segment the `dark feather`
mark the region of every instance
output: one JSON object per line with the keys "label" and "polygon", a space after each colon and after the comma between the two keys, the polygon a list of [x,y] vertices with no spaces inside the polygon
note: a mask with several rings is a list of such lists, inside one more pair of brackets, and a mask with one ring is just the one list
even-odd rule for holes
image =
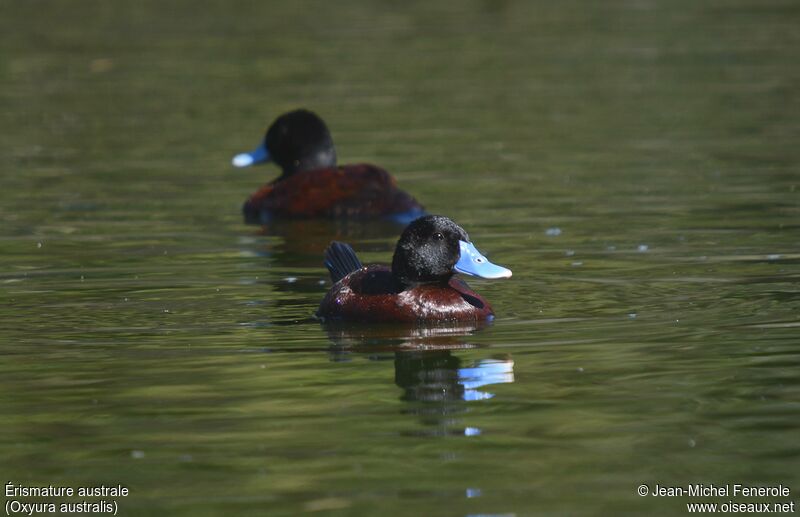
{"label": "dark feather", "polygon": [[333,241],[325,251],[325,264],[330,273],[333,283],[337,282],[352,272],[360,269],[363,267],[355,252],[351,246],[342,242]]}

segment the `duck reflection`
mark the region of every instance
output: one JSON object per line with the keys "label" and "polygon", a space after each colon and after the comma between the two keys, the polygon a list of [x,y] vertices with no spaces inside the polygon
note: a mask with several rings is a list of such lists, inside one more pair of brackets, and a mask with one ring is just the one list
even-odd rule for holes
{"label": "duck reflection", "polygon": [[478,348],[478,345],[466,343],[467,337],[489,325],[488,321],[470,322],[451,322],[439,324],[432,323],[421,326],[398,324],[369,324],[347,323],[330,320],[322,323],[329,337],[334,344],[334,352],[351,353],[396,351],[449,350]]}
{"label": "duck reflection", "polygon": [[452,355],[449,350],[441,351],[397,352],[395,358],[395,383],[405,391],[402,400],[435,402],[464,400],[469,401],[485,400],[494,397],[495,394],[479,389],[489,385],[514,382],[513,360],[509,357],[481,359],[469,366],[464,366],[460,358]]}
{"label": "duck reflection", "polygon": [[468,337],[485,325],[409,327],[343,327],[327,326],[328,335],[334,343],[333,360],[346,360],[354,353],[369,353],[372,360],[393,359],[395,372],[394,379],[396,385],[403,390],[400,399],[410,404],[403,412],[419,417],[425,428],[410,435],[456,435],[475,436],[481,434],[481,428],[465,425],[457,415],[469,412],[471,402],[488,400],[496,396],[488,389],[492,385],[514,382],[514,361],[509,355],[497,355],[473,361],[466,361],[455,352],[483,347],[467,342]]}
{"label": "duck reflection", "polygon": [[257,240],[258,245],[251,250],[257,255],[268,257],[274,260],[278,266],[291,268],[302,267],[320,267],[324,250],[334,240],[367,244],[360,248],[366,251],[374,251],[387,252],[392,250],[397,234],[404,228],[400,224],[390,221],[376,221],[305,219],[285,220],[277,219],[261,225],[256,235],[269,237],[265,240]]}

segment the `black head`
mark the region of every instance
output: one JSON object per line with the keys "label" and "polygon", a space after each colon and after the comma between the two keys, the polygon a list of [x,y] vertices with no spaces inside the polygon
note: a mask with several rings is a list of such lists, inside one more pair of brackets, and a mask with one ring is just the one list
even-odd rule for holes
{"label": "black head", "polygon": [[429,215],[415,220],[402,233],[395,250],[392,263],[392,274],[404,285],[435,282],[446,283],[454,273],[453,268],[460,257],[460,241],[469,242],[469,237],[463,229],[451,220],[443,216]]}
{"label": "black head", "polygon": [[283,114],[277,118],[268,129],[264,141],[266,147],[272,160],[282,168],[284,177],[296,172],[336,166],[336,154],[331,135],[323,120],[314,113],[304,109],[300,109]]}

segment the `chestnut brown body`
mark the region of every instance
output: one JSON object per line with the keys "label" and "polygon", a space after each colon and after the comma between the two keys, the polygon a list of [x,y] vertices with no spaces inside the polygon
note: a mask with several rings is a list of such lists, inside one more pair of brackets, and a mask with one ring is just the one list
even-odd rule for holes
{"label": "chestnut brown body", "polygon": [[317,312],[317,316],[324,319],[338,319],[356,322],[400,322],[405,323],[447,321],[482,321],[493,317],[493,311],[490,305],[483,297],[471,290],[467,284],[458,277],[451,277],[448,282],[434,283],[424,283],[404,288],[400,288],[389,267],[378,265],[371,265],[352,272],[334,284],[322,301]]}
{"label": "chestnut brown body", "polygon": [[243,211],[248,222],[263,222],[272,218],[361,218],[424,213],[424,209],[412,196],[398,188],[393,177],[383,169],[369,164],[357,164],[338,167],[301,171],[267,184],[251,196],[244,205]]}

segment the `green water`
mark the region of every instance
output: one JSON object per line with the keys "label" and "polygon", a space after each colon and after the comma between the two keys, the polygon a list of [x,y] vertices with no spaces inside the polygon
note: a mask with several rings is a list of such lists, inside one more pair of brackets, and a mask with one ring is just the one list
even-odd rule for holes
{"label": "green water", "polygon": [[[129,1],[9,1],[0,5],[0,468],[3,481],[31,485],[125,485],[131,495],[117,499],[120,515],[466,515],[685,514],[688,502],[725,502],[733,498],[639,497],[638,485],[734,484],[791,487],[791,497],[735,498],[741,502],[789,502],[800,492],[800,145],[800,8],[795,0],[548,2],[167,2]],[[515,271],[509,281],[470,283],[494,305],[498,319],[485,329],[326,329],[310,318],[328,286],[320,252],[332,237],[351,241],[366,261],[388,261],[399,229],[383,225],[283,224],[262,230],[242,223],[240,203],[277,170],[232,170],[230,156],[254,146],[272,117],[301,105],[321,113],[332,129],[341,161],[381,163],[426,206],[459,222],[492,260]]]}

